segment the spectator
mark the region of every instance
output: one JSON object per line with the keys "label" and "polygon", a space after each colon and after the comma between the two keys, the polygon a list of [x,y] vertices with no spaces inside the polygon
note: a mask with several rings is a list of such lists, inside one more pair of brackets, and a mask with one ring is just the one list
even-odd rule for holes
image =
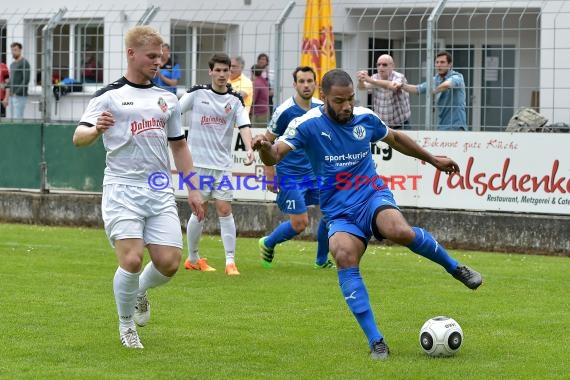
{"label": "spectator", "polygon": [[[438,111],[438,130],[467,130],[466,117],[466,99],[464,78],[461,73],[452,70],[452,58],[449,52],[444,51],[437,54],[435,62],[437,73],[433,79],[433,91]],[[402,88],[407,91],[413,94],[421,94],[426,92],[427,83],[424,82],[418,85],[403,84]]]}
{"label": "spectator", "polygon": [[153,81],[156,85],[165,89],[175,94],[177,93],[177,84],[181,77],[181,73],[179,64],[175,63],[173,59],[171,54],[170,45],[165,42],[162,46],[162,64],[160,69]]}
{"label": "spectator", "polygon": [[6,97],[6,84],[8,80],[9,76],[9,72],[8,67],[4,62],[0,62],[0,102],[0,113],[0,117],[6,117],[6,108],[4,105],[3,99]]}
{"label": "spectator", "polygon": [[[22,56],[22,44],[18,42],[15,42],[10,45],[12,55],[14,60],[10,66],[10,79],[8,83],[2,103],[6,108],[10,104],[11,115],[12,119],[21,120],[23,119],[24,112],[28,94],[28,86],[30,79],[30,63]],[[9,100],[11,96],[11,101]]]}
{"label": "spectator", "polygon": [[229,80],[233,90],[237,91],[241,96],[244,102],[246,111],[248,115],[250,114],[253,101],[253,85],[252,81],[243,74],[243,69],[245,65],[245,62],[241,56],[238,56],[231,59],[230,75]]}
{"label": "spectator", "polygon": [[407,83],[405,76],[401,73],[394,71],[394,61],[390,55],[384,54],[379,57],[377,61],[377,73],[369,76],[367,71],[358,71],[358,89],[367,89],[372,92],[372,97],[373,109],[386,125],[393,129],[409,129],[409,119],[411,115],[409,94],[401,89],[402,85]]}
{"label": "spectator", "polygon": [[83,76],[82,81],[85,83],[103,83],[103,72],[100,66],[95,53],[90,52],[86,54],[85,61],[83,65]]}
{"label": "spectator", "polygon": [[263,70],[258,64],[252,66],[253,92],[253,98],[251,116],[252,114],[252,123],[253,127],[266,128],[269,120],[270,111],[269,104],[269,87],[268,80],[262,76]]}
{"label": "spectator", "polygon": [[270,113],[273,112],[273,92],[272,83],[274,79],[273,71],[269,69],[269,56],[265,53],[260,53],[257,58],[257,65],[261,67],[263,71],[262,76],[268,81],[269,91],[269,101]]}

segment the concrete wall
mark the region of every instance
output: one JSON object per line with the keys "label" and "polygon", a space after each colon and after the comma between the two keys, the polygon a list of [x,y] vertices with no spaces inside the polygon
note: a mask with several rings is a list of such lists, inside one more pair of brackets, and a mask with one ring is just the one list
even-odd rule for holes
{"label": "concrete wall", "polygon": [[[410,224],[425,227],[444,245],[448,248],[475,250],[558,255],[570,257],[570,216],[540,215],[417,209],[404,209],[403,212]],[[9,222],[58,225],[102,227],[100,204],[101,194],[85,194],[57,193],[45,194],[21,192],[0,192],[0,222]],[[239,236],[261,237],[285,219],[274,203],[233,202],[233,211]],[[209,212],[204,229],[205,233],[215,234],[219,233],[217,220],[213,206],[209,208]],[[181,225],[184,229],[190,214],[189,205],[181,198],[178,202],[180,213]],[[310,239],[316,228],[316,218],[312,209],[311,229],[302,236]]]}

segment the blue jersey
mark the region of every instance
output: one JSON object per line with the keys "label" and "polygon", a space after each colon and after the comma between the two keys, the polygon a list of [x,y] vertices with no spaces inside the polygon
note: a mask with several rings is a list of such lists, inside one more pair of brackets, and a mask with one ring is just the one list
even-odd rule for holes
{"label": "blue jersey", "polygon": [[[376,142],[385,138],[388,133],[388,128],[374,112],[364,107],[354,107],[354,117],[346,124],[337,123],[324,114],[323,107],[318,107],[310,110],[304,115],[292,122],[280,140],[286,143],[294,149],[304,149],[320,184],[320,205],[323,212],[330,220],[343,216],[348,216],[359,212],[369,198],[380,189],[387,190],[383,181],[376,172],[370,148],[371,142]],[[362,181],[367,178],[371,183],[358,185],[357,181]]]}
{"label": "blue jersey", "polygon": [[[302,180],[307,177],[314,181],[315,177],[311,165],[307,157],[303,151],[300,149],[289,154],[281,161],[276,165],[278,177],[289,176],[294,176]],[[296,118],[305,114],[307,111],[301,107],[295,102],[293,96],[282,103],[275,111],[268,126],[268,131],[275,136],[282,136],[291,121]],[[324,103],[316,98],[312,98],[311,103],[311,108],[317,107]]]}

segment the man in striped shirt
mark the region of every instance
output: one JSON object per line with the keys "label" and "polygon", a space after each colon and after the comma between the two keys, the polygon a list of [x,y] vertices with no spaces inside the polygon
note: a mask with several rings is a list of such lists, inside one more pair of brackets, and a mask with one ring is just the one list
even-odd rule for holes
{"label": "man in striped shirt", "polygon": [[373,109],[378,116],[392,129],[410,129],[409,124],[409,119],[411,115],[409,96],[408,92],[402,90],[401,86],[407,83],[407,80],[403,74],[394,70],[394,61],[390,55],[384,54],[379,57],[377,61],[377,73],[369,76],[367,71],[364,70],[357,73],[359,89],[367,89],[372,92]]}

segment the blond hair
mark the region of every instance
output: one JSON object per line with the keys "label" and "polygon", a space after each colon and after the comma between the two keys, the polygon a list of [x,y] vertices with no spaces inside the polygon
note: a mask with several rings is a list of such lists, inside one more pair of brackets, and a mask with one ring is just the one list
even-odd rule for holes
{"label": "blond hair", "polygon": [[158,31],[152,27],[144,25],[142,26],[137,26],[130,28],[127,32],[125,36],[125,45],[127,49],[132,48],[139,48],[146,45],[150,45],[155,44],[162,45],[164,41],[162,37]]}

